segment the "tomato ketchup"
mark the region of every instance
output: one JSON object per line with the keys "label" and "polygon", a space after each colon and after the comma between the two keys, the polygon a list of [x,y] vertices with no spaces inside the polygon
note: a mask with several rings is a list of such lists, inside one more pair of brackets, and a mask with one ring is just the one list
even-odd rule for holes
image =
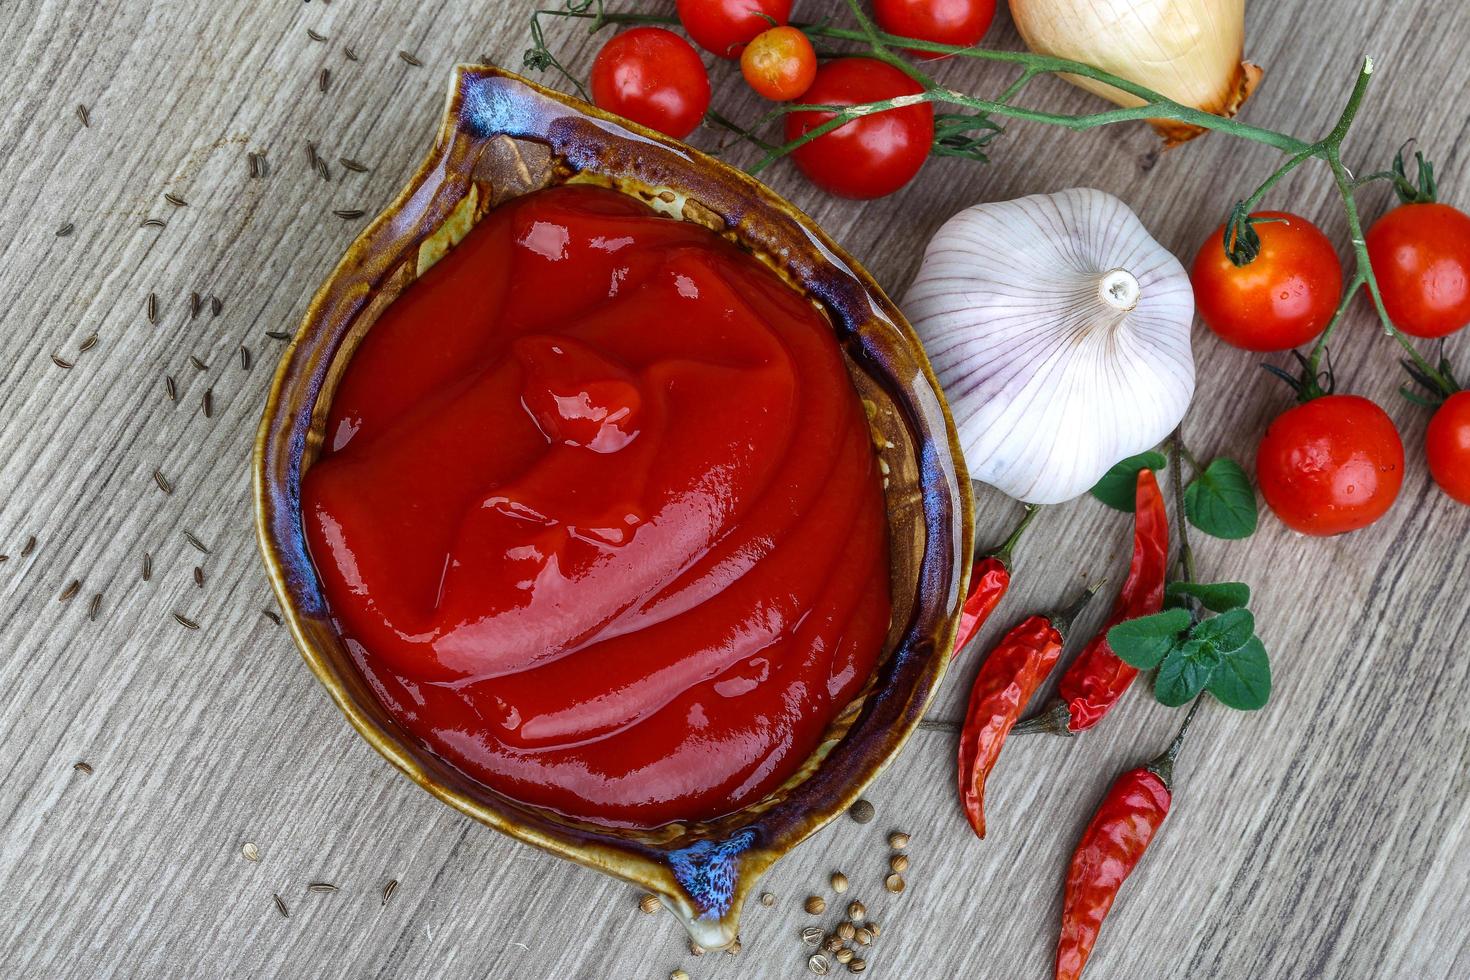
{"label": "tomato ketchup", "polygon": [[331,612],[358,666],[391,716],[424,746],[496,792],[581,819],[637,828],[714,817],[760,799],[792,775],[871,674],[890,624],[887,512],[866,416],[825,315],[752,257],[702,226],[663,217],[630,196],[585,185],[527,194],[496,209],[386,310],[349,361],[332,401],[322,453],[303,479],[302,508],[308,542]]}

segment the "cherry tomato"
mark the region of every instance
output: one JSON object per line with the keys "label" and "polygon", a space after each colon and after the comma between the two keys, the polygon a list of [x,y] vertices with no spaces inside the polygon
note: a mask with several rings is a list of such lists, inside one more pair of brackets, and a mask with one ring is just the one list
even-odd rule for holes
{"label": "cherry tomato", "polygon": [[733,59],[740,57],[744,46],[770,27],[788,24],[793,0],[677,0],[676,9],[678,18],[687,33],[702,48],[722,58]]}
{"label": "cherry tomato", "polygon": [[1448,496],[1462,503],[1470,504],[1470,391],[1461,391],[1454,394],[1443,403],[1432,418],[1426,433],[1426,454],[1430,472],[1435,481]]}
{"label": "cherry tomato", "polygon": [[1311,221],[1288,212],[1256,212],[1253,217],[1273,220],[1252,224],[1261,241],[1259,255],[1243,267],[1234,266],[1223,249],[1224,225],[1216,229],[1200,247],[1191,272],[1197,309],[1204,323],[1225,342],[1247,350],[1261,352],[1288,350],[1312,340],[1326,327],[1340,301],[1343,286],[1341,264],[1329,239]]}
{"label": "cherry tomato", "polygon": [[600,49],[592,67],[590,78],[593,100],[598,106],[681,140],[697,127],[709,105],[711,92],[708,75],[694,47],[677,35],[661,28],[639,27],[615,35]]}
{"label": "cherry tomato", "polygon": [[[874,0],[874,17],[879,27],[887,33],[932,42],[966,47],[975,45],[984,36],[994,17],[996,6],[995,0]],[[922,59],[942,58],[946,55],[914,50],[910,54]]]}
{"label": "cherry tomato", "polygon": [[[820,136],[795,150],[792,155],[797,166],[813,184],[835,195],[857,199],[872,199],[894,192],[910,181],[924,164],[934,139],[934,118],[931,104],[921,103],[858,118]],[[802,98],[806,103],[844,106],[876,101],[923,92],[922,86],[893,66],[870,58],[853,57],[834,60],[819,67],[815,80]],[[807,111],[788,114],[785,120],[785,139],[790,142],[834,117],[832,112]]]}
{"label": "cherry tomato", "polygon": [[1366,237],[1367,248],[1387,313],[1400,330],[1420,338],[1444,337],[1470,323],[1470,216],[1452,207],[1438,203],[1419,203],[1399,206],[1375,222]]}
{"label": "cherry tomato", "polygon": [[739,59],[743,76],[752,89],[760,95],[774,101],[787,101],[800,97],[811,86],[817,71],[816,54],[807,36],[800,30],[790,27],[776,27],[763,32],[746,46]]}
{"label": "cherry tomato", "polygon": [[1287,526],[1304,534],[1324,536],[1338,534],[1367,526],[1385,514],[1397,496],[1403,479],[1404,455],[1401,440],[1389,416],[1372,401],[1353,395],[1330,395],[1312,399],[1285,412],[1270,424],[1259,448],[1257,460],[1258,482],[1268,505]]}

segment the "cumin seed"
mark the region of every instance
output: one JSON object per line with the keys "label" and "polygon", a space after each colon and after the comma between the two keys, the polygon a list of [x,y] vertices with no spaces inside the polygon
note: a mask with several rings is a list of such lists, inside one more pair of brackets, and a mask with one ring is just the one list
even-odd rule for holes
{"label": "cumin seed", "polygon": [[208,365],[200,360],[197,356],[190,354],[189,359],[190,363],[199,371],[208,371]]}
{"label": "cumin seed", "polygon": [[147,297],[146,302],[146,312],[149,322],[155,324],[158,322],[158,300],[155,292],[150,292]]}
{"label": "cumin seed", "polygon": [[330,182],[331,178],[330,171],[325,160],[318,155],[315,162],[315,166],[318,173],[324,181]]}
{"label": "cumin seed", "polygon": [[358,173],[364,173],[369,171],[368,167],[353,159],[345,157],[339,157],[339,163],[347,170]]}
{"label": "cumin seed", "polygon": [[76,108],[76,116],[84,127],[90,128],[90,115],[88,107],[85,104],[79,103]]}
{"label": "cumin seed", "polygon": [[73,767],[74,771],[89,775],[94,772],[93,767],[88,763],[84,761],[77,761]]}
{"label": "cumin seed", "polygon": [[239,348],[240,362],[242,370],[249,372],[252,363],[251,354],[248,348],[242,343]]}
{"label": "cumin seed", "polygon": [[349,47],[343,48],[344,56],[348,59],[346,60],[357,62],[359,59],[353,48]]}
{"label": "cumin seed", "polygon": [[95,621],[99,613],[103,597],[103,593],[95,593],[89,604],[88,613],[88,620]]}
{"label": "cumin seed", "polygon": [[163,196],[166,202],[176,207],[183,207],[187,206],[187,202],[180,197],[171,193],[165,193]]}
{"label": "cumin seed", "polygon": [[180,625],[189,630],[198,630],[200,627],[198,623],[180,613],[174,611],[172,616]]}
{"label": "cumin seed", "polygon": [[143,554],[141,570],[141,577],[144,582],[150,581],[152,573],[152,561],[151,554],[145,551]]}
{"label": "cumin seed", "polygon": [[30,535],[19,554],[21,558],[28,557],[34,551],[37,544],[36,536]]}
{"label": "cumin seed", "polygon": [[418,67],[422,66],[422,62],[418,58],[406,51],[400,50],[397,56],[404,62],[412,66]]}
{"label": "cumin seed", "polygon": [[81,581],[74,579],[61,592],[58,597],[58,602],[68,602],[77,595],[81,588]]}
{"label": "cumin seed", "polygon": [[196,319],[202,308],[202,298],[197,291],[191,291],[190,296],[190,319]]}
{"label": "cumin seed", "polygon": [[221,314],[223,307],[223,302],[217,295],[211,294],[209,299],[211,314],[212,318],[217,318]]}
{"label": "cumin seed", "polygon": [[323,42],[327,41],[327,37],[318,33],[309,27],[305,29],[307,34],[313,41],[319,42]]}
{"label": "cumin seed", "polygon": [[308,884],[307,890],[311,892],[326,893],[333,893],[339,890],[338,886],[327,882],[313,882]]}
{"label": "cumin seed", "polygon": [[166,223],[164,220],[157,218],[148,218],[141,222],[140,227],[149,227],[162,228],[166,227]]}
{"label": "cumin seed", "polygon": [[83,340],[79,346],[79,352],[86,352],[96,346],[99,338],[97,334],[93,333]]}
{"label": "cumin seed", "polygon": [[166,495],[170,495],[173,491],[173,486],[161,471],[156,468],[153,474],[155,481],[158,486]]}
{"label": "cumin seed", "polygon": [[319,73],[318,78],[318,87],[321,92],[326,93],[330,87],[331,74],[329,68],[322,68]]}
{"label": "cumin seed", "polygon": [[59,367],[63,369],[71,369],[74,365],[73,363],[62,358],[57,353],[52,353],[50,356],[54,363]]}
{"label": "cumin seed", "polygon": [[247,153],[248,171],[250,179],[257,179],[261,176],[259,156],[254,152]]}
{"label": "cumin seed", "polygon": [[196,587],[203,588],[205,583],[205,576],[201,567],[196,566],[193,569],[193,577]]}
{"label": "cumin seed", "polygon": [[276,625],[278,626],[282,625],[281,617],[273,611],[268,609],[263,609],[262,614]]}
{"label": "cumin seed", "polygon": [[399,883],[396,879],[391,879],[386,885],[382,894],[381,905],[385,907],[389,902],[396,891],[398,887]]}
{"label": "cumin seed", "polygon": [[285,341],[290,339],[290,335],[288,332],[280,331],[266,331],[265,334],[268,338]]}
{"label": "cumin seed", "polygon": [[74,225],[69,222],[60,227],[55,233],[57,237],[66,237],[72,234],[74,230]]}
{"label": "cumin seed", "polygon": [[206,389],[202,396],[201,403],[202,413],[206,419],[212,418],[213,399],[212,398],[212,389]]}
{"label": "cumin seed", "polygon": [[175,380],[171,375],[165,374],[164,379],[166,393],[170,401],[176,403],[178,399],[177,394],[177,389]]}
{"label": "cumin seed", "polygon": [[194,548],[204,554],[210,554],[210,549],[198,538],[188,530],[183,530],[183,535],[189,544]]}
{"label": "cumin seed", "polygon": [[333,214],[338,217],[345,219],[355,219],[361,217],[365,212],[360,209],[334,209]]}
{"label": "cumin seed", "polygon": [[278,911],[282,917],[289,918],[290,914],[285,902],[279,895],[273,893],[273,899]]}

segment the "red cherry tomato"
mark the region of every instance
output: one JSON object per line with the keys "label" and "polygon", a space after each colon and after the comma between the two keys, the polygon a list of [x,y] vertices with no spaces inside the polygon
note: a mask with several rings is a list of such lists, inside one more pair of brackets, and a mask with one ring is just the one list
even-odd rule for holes
{"label": "red cherry tomato", "polygon": [[1426,433],[1426,454],[1430,472],[1435,481],[1448,496],[1462,503],[1470,504],[1470,391],[1461,391],[1454,394],[1443,403],[1432,418]]}
{"label": "red cherry tomato", "polygon": [[[813,184],[835,195],[857,199],[877,198],[898,190],[916,175],[930,151],[934,136],[934,118],[931,104],[921,103],[858,118],[822,135],[793,151],[794,163]],[[922,86],[893,66],[870,58],[853,57],[834,60],[821,66],[803,98],[805,103],[844,106],[877,101],[923,92]],[[785,119],[785,140],[791,141],[831,119],[835,113],[812,111],[790,113]]]}
{"label": "red cherry tomato", "polygon": [[1261,491],[1269,506],[1288,527],[1305,534],[1327,536],[1362,528],[1381,518],[1396,498],[1403,480],[1404,456],[1401,440],[1390,418],[1378,405],[1364,398],[1347,394],[1319,397],[1288,410],[1270,424],[1258,450],[1257,473]]}
{"label": "red cherry tomato", "polygon": [[1366,245],[1387,313],[1399,329],[1416,337],[1431,338],[1446,336],[1470,323],[1470,215],[1438,202],[1401,205],[1379,219],[1366,234]]}
{"label": "red cherry tomato", "polygon": [[697,53],[689,43],[670,31],[652,27],[640,27],[617,34],[606,43],[596,56],[590,77],[593,100],[599,107],[681,140],[697,127],[709,105],[711,93],[708,75]]}
{"label": "red cherry tomato", "polygon": [[774,25],[780,26],[788,23],[793,0],[677,0],[676,11],[679,20],[690,37],[701,47],[718,56],[729,59],[738,58],[746,44]]}
{"label": "red cherry tomato", "polygon": [[[879,27],[887,33],[915,39],[963,47],[973,46],[984,36],[994,17],[996,6],[995,0],[874,0],[874,17]],[[914,50],[910,54],[922,59],[940,58],[946,55]]]}
{"label": "red cherry tomato", "polygon": [[1197,309],[1204,323],[1224,341],[1236,347],[1259,352],[1287,350],[1311,341],[1326,327],[1340,301],[1343,286],[1341,265],[1331,242],[1311,221],[1288,212],[1256,212],[1253,217],[1276,220],[1252,224],[1261,241],[1259,254],[1248,264],[1239,268],[1230,261],[1223,247],[1224,225],[1216,229],[1200,247],[1191,274]]}
{"label": "red cherry tomato", "polygon": [[800,97],[811,86],[817,71],[816,54],[807,36],[800,30],[790,27],[776,27],[761,33],[746,46],[740,57],[741,73],[753,90],[763,97],[776,101],[787,101]]}

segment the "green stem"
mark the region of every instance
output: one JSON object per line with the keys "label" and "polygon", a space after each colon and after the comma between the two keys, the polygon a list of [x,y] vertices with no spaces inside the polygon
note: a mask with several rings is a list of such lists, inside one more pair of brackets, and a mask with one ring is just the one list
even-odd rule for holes
{"label": "green stem", "polygon": [[1174,739],[1164,753],[1150,763],[1145,767],[1164,781],[1165,787],[1172,790],[1174,764],[1190,728],[1206,695],[1202,691],[1193,701]]}
{"label": "green stem", "polygon": [[[1178,532],[1179,546],[1179,558],[1184,582],[1194,582],[1196,578],[1194,555],[1189,539],[1188,524],[1185,508],[1181,457],[1187,453],[1183,444],[1182,425],[1175,430],[1169,445],[1171,487],[1175,502],[1175,515]],[[1191,454],[1188,459],[1196,472],[1201,471],[1197,462]]]}
{"label": "green stem", "polygon": [[1013,549],[1041,509],[1041,505],[1035,504],[1027,504],[1023,518],[1019,522],[1002,545],[990,552],[988,556],[999,560],[1008,570],[1011,566]]}

